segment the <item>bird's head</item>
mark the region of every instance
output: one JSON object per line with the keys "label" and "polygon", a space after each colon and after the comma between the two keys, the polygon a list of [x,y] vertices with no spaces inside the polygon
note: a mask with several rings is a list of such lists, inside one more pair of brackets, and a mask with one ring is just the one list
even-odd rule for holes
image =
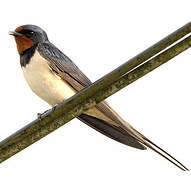
{"label": "bird's head", "polygon": [[47,35],[45,31],[39,27],[34,25],[24,25],[15,29],[15,31],[13,31],[9,32],[9,34],[14,36],[16,41],[17,47],[19,54],[21,54],[25,51],[33,46],[48,40],[48,39]]}

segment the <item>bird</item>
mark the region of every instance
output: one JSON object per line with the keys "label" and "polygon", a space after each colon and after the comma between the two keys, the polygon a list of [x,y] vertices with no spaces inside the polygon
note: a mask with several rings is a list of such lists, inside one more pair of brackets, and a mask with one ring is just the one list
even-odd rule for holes
{"label": "bird", "polygon": [[[73,61],[54,45],[49,40],[46,32],[41,28],[35,25],[28,24],[17,27],[14,31],[10,31],[9,34],[14,36],[18,52],[20,56],[20,64],[24,77],[32,91],[51,106],[54,107],[71,97],[84,88],[92,84],[88,77],[75,65]],[[189,170],[184,165],[172,156],[136,130],[119,115],[106,101],[102,101],[93,107],[87,110],[77,117],[81,121],[94,129],[112,139],[128,146],[143,150],[149,148],[151,149],[169,161],[182,170]]]}

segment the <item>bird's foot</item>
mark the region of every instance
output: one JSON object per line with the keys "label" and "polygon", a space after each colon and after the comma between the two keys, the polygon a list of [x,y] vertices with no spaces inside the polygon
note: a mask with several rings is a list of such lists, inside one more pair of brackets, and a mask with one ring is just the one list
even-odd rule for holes
{"label": "bird's foot", "polygon": [[58,105],[59,104],[55,104],[52,109],[54,111],[55,111]]}
{"label": "bird's foot", "polygon": [[[51,110],[47,110],[42,113],[37,113],[37,118],[41,120],[42,119],[42,115],[43,115],[49,111]],[[53,106],[51,111],[54,111],[56,108],[58,104],[55,104],[55,106]]]}
{"label": "bird's foot", "polygon": [[40,119],[41,119],[41,115],[43,115],[41,113],[37,113],[37,118]]}
{"label": "bird's foot", "polygon": [[42,113],[37,113],[37,118],[41,120],[42,119],[42,115],[46,113],[48,110],[47,110]]}

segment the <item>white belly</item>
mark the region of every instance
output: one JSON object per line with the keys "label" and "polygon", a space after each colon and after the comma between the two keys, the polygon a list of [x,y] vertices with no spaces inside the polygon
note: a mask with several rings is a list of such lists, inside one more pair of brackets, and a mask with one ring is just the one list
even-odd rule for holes
{"label": "white belly", "polygon": [[31,59],[30,63],[25,66],[27,67],[22,67],[23,73],[26,80],[33,92],[35,93],[49,104],[53,106],[67,99],[72,96],[76,93],[75,90],[70,87],[64,80],[60,79],[57,75],[52,72],[48,65],[46,60],[40,56],[40,54],[36,51]]}
{"label": "white belly", "polygon": [[[36,51],[30,61],[26,66],[27,67],[22,67],[23,73],[26,80],[33,92],[52,106],[54,106],[58,104],[67,99],[77,93],[76,92],[73,88],[72,88],[63,80],[59,77],[53,72],[52,72],[45,59],[41,57],[39,53]],[[101,112],[94,107],[84,112],[86,114],[97,117],[115,125],[117,125]]]}

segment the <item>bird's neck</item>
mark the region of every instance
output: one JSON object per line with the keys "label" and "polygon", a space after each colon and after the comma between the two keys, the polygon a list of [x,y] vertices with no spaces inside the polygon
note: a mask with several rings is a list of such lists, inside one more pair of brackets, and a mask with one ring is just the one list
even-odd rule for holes
{"label": "bird's neck", "polygon": [[31,58],[34,54],[37,47],[37,44],[34,45],[24,51],[20,53],[20,63],[22,67],[24,67],[29,63]]}

